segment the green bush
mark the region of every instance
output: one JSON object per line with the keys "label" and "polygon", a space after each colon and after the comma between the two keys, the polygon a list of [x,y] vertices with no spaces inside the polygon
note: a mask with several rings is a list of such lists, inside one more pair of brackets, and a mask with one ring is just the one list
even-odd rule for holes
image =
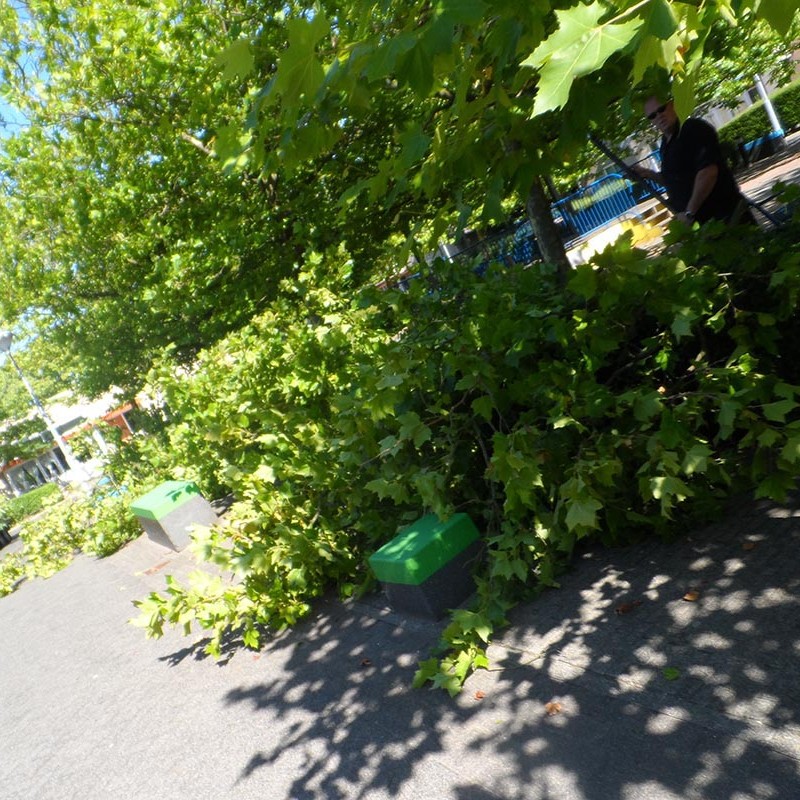
{"label": "green bush", "polygon": [[[773,130],[762,101],[761,100],[748,108],[735,118],[718,129],[720,141],[734,147],[739,143],[746,143],[767,135]],[[775,92],[770,97],[785,131],[789,132],[800,127],[800,80],[795,82]]]}
{"label": "green bush", "polygon": [[19,535],[23,545],[21,551],[3,557],[0,561],[0,597],[14,590],[22,578],[49,577],[69,564],[77,553],[82,551],[102,557],[109,555],[142,532],[129,507],[131,494],[105,496],[101,495],[74,494],[48,507],[34,518],[29,517],[23,520]]}
{"label": "green bush", "polygon": [[0,516],[11,526],[36,513],[49,504],[56,501],[61,495],[61,490],[57,483],[47,483],[18,496],[4,501],[0,510]]}
{"label": "green bush", "polygon": [[86,499],[71,497],[50,507],[35,519],[29,519],[23,522],[19,535],[24,547],[20,553],[25,563],[25,577],[49,577],[68,565],[80,550],[89,521],[89,508]]}
{"label": "green bush", "polygon": [[485,533],[477,601],[470,610],[456,612],[443,635],[451,654],[423,663],[417,678],[456,691],[470,669],[485,664],[485,643],[511,603],[555,582],[578,541],[591,537],[612,545],[650,534],[669,535],[717,511],[728,493],[754,486],[758,495],[781,496],[792,487],[800,468],[800,368],[793,352],[800,329],[800,264],[797,227],[763,235],[757,229],[722,237],[713,227],[674,243],[676,253],[651,259],[623,244],[576,269],[565,292],[545,267],[490,271],[484,280],[443,263],[403,291],[369,292],[353,297],[326,288],[328,263],[285,287],[293,296],[202,355],[190,377],[166,363],[152,378],[167,398],[174,423],[168,431],[175,463],[192,464],[206,486],[221,480],[238,498],[225,525],[196,536],[196,548],[207,560],[239,577],[232,586],[202,575],[140,601],[140,623],[156,637],[167,623],[211,630],[210,652],[218,651],[222,633],[238,630],[246,644],[256,646],[263,626],[281,627],[306,614],[313,599],[333,585],[345,596],[371,585],[366,557],[409,521],[430,510],[444,517],[457,510],[468,512]]}
{"label": "green bush", "polygon": [[0,597],[10,594],[25,577],[25,565],[24,560],[20,553],[12,553],[4,556],[0,561]]}
{"label": "green bush", "polygon": [[110,555],[128,542],[140,535],[142,531],[138,521],[130,509],[131,495],[127,493],[117,496],[109,496],[94,504],[88,525],[85,530],[81,550],[102,557]]}
{"label": "green bush", "polygon": [[4,499],[0,501],[0,531],[7,532],[14,523],[11,512],[7,509],[7,500]]}

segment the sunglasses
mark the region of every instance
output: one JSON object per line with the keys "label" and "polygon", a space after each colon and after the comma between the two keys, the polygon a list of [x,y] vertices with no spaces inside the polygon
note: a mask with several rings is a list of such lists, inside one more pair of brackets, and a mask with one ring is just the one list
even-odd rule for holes
{"label": "sunglasses", "polygon": [[669,103],[669,101],[658,107],[652,112],[645,117],[650,121],[653,121],[658,114],[663,113],[666,109]]}

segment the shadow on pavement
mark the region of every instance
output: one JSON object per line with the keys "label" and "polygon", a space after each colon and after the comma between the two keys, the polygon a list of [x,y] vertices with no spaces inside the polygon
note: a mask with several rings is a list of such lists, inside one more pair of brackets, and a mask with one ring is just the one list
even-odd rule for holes
{"label": "shadow on pavement", "polygon": [[269,659],[281,652],[285,660],[282,681],[234,689],[226,696],[230,704],[245,704],[265,715],[265,724],[279,726],[286,734],[270,749],[254,751],[243,770],[242,779],[261,769],[285,770],[288,763],[302,766],[293,770],[294,778],[286,795],[294,799],[360,797],[379,787],[391,797],[398,797],[422,760],[443,750],[442,729],[462,723],[466,715],[443,694],[417,693],[409,688],[418,662],[438,638],[439,626],[423,624],[399,627],[376,618],[345,609],[329,612],[269,647]]}
{"label": "shadow on pavement", "polygon": [[253,752],[242,754],[240,783],[265,769],[278,780],[275,795],[297,800],[377,797],[566,800],[744,800],[797,797],[800,749],[800,687],[796,667],[800,649],[800,572],[797,567],[800,533],[792,509],[751,503],[740,505],[729,519],[673,544],[654,542],[584,556],[558,589],[514,610],[510,626],[491,647],[492,669],[474,674],[456,700],[439,691],[415,691],[409,688],[418,660],[428,656],[438,637],[440,625],[410,621],[362,604],[327,604],[318,617],[275,639],[262,654],[272,664],[269,681],[237,686],[224,697],[228,705],[249,707],[266,731],[281,732],[253,743]]}
{"label": "shadow on pavement", "polygon": [[[795,565],[800,536],[791,511],[765,504],[740,506],[732,517],[676,544],[655,543],[588,556],[565,581],[562,590],[548,593],[538,603],[518,609],[501,644],[515,652],[515,662],[529,658],[529,671],[501,674],[495,688],[506,698],[511,729],[507,743],[498,744],[494,737],[473,740],[475,753],[490,745],[514,763],[514,785],[544,788],[510,796],[602,798],[788,798],[795,795],[798,779],[800,689],[794,664],[800,651],[800,579]],[[521,677],[539,697],[551,691],[561,710],[552,716],[536,719],[536,709],[521,686]]]}

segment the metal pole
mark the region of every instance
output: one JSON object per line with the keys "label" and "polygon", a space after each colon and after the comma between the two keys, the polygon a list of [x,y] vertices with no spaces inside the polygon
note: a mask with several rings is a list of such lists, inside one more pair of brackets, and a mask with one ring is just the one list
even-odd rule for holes
{"label": "metal pole", "polygon": [[766,112],[773,130],[781,145],[784,141],[784,130],[761,77],[758,73],[755,77],[755,82],[756,88],[762,100]]}
{"label": "metal pole", "polygon": [[30,396],[35,406],[45,423],[55,443],[61,450],[70,470],[74,470],[77,476],[85,480],[86,476],[84,467],[74,454],[70,447],[63,438],[27,379],[9,350],[6,354],[11,361]]}

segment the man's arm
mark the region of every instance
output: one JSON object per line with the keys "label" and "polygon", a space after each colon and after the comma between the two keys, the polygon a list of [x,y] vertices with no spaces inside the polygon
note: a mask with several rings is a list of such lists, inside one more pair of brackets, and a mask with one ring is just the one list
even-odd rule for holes
{"label": "man's arm", "polygon": [[711,164],[697,171],[695,176],[692,193],[687,203],[685,211],[676,215],[676,218],[690,223],[699,210],[712,191],[717,181],[719,173],[719,168],[717,164]]}

